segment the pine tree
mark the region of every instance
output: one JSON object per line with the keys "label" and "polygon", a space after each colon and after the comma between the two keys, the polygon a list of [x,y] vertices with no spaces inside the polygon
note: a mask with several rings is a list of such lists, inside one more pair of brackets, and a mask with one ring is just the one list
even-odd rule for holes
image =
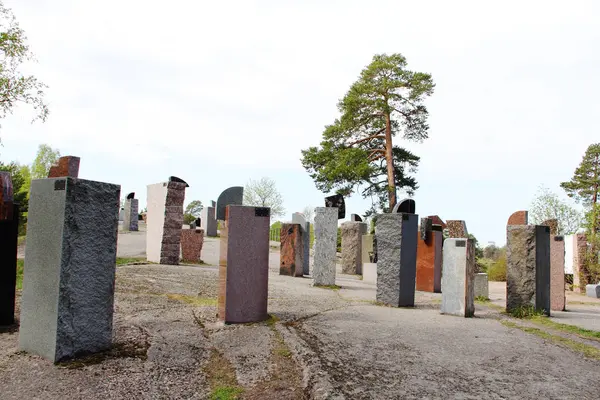
{"label": "pine tree", "polygon": [[576,169],[573,176],[570,181],[561,183],[561,187],[565,190],[568,196],[583,204],[587,207],[593,208],[598,202],[598,194],[600,187],[600,142],[589,146],[584,155],[580,164]]}

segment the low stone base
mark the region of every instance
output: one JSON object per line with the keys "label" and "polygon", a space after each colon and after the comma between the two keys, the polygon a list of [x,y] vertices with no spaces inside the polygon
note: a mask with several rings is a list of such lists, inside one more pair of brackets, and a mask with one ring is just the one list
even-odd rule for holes
{"label": "low stone base", "polygon": [[197,228],[195,229],[181,229],[181,244],[182,260],[186,262],[199,263],[201,260],[201,253],[203,245],[204,237],[204,230]]}
{"label": "low stone base", "polygon": [[363,282],[374,284],[378,283],[377,282],[377,264],[375,263],[363,263],[362,266],[363,278]]}
{"label": "low stone base", "polygon": [[488,274],[484,273],[478,273],[474,275],[474,298],[482,298],[489,299],[489,291]]}
{"label": "low stone base", "polygon": [[586,285],[586,296],[594,298],[600,298],[600,284],[590,284]]}

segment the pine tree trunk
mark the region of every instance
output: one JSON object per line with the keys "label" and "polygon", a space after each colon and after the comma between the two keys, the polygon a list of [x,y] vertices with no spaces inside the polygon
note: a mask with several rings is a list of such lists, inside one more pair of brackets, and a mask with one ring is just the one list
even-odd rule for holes
{"label": "pine tree trunk", "polygon": [[397,201],[396,196],[396,188],[395,181],[394,166],[393,161],[391,125],[390,114],[386,114],[386,129],[385,134],[386,158],[388,181],[389,193],[388,191],[389,203],[389,211],[391,212]]}

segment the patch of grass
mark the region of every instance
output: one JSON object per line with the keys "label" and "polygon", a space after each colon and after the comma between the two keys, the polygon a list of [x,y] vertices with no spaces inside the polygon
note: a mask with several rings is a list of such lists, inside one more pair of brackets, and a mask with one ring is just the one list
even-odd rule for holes
{"label": "patch of grass", "polygon": [[204,366],[204,371],[211,389],[210,399],[215,400],[232,400],[239,399],[244,390],[243,388],[238,385],[235,370],[227,358],[220,352],[216,348],[212,348],[210,357],[208,363]]}
{"label": "patch of grass", "polygon": [[502,256],[494,263],[488,266],[487,270],[488,276],[489,281],[499,281],[506,282],[506,256]]}
{"label": "patch of grass", "polygon": [[572,350],[580,353],[589,358],[600,360],[600,349],[589,345],[556,335],[551,334],[538,328],[522,326],[512,321],[501,321],[502,324],[507,327],[519,329],[527,333],[533,334],[546,340],[554,342],[556,344],[562,345]]}
{"label": "patch of grass", "polygon": [[24,244],[25,244],[26,239],[26,235],[21,235],[23,236],[18,236],[17,245],[20,246]]}
{"label": "patch of grass", "polygon": [[474,300],[475,302],[484,303],[488,303],[492,301],[488,298],[484,296],[476,296]]}
{"label": "patch of grass", "polygon": [[16,289],[18,290],[22,290],[23,277],[24,267],[24,259],[17,259],[17,270],[16,285]]}
{"label": "patch of grass", "polygon": [[513,309],[507,311],[508,314],[515,318],[521,318],[519,319],[525,318],[536,317],[546,315],[542,311],[538,310],[532,305],[525,306],[519,306]]}
{"label": "patch of grass", "polygon": [[147,258],[121,258],[119,256],[116,260],[116,265],[118,266],[127,265],[144,264],[148,264],[149,262],[145,259]]}
{"label": "patch of grass", "polygon": [[341,286],[337,285],[314,285],[314,287],[320,288],[333,290],[337,290],[341,289]]}
{"label": "patch of grass", "polygon": [[588,338],[596,340],[600,340],[600,332],[581,328],[573,325],[565,324],[556,322],[546,317],[540,316],[535,316],[528,319],[530,321],[536,324],[548,327],[556,330],[573,334],[584,338]]}
{"label": "patch of grass", "polygon": [[195,306],[216,306],[218,302],[217,298],[213,298],[194,296],[179,294],[165,294],[169,299],[177,301]]}
{"label": "patch of grass", "polygon": [[210,396],[210,400],[232,400],[239,399],[241,394],[243,393],[243,389],[239,387],[224,386],[220,386],[213,389]]}
{"label": "patch of grass", "polygon": [[278,322],[281,320],[276,316],[272,314],[268,314],[268,319],[264,321],[267,325],[267,326],[272,327]]}

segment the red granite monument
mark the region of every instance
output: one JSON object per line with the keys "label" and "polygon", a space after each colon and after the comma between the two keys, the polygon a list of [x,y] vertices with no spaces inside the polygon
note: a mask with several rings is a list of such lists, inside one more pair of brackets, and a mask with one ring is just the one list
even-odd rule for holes
{"label": "red granite monument", "polygon": [[281,225],[280,238],[280,275],[299,277],[303,277],[303,264],[304,248],[302,232],[302,228],[300,224],[290,223],[284,223]]}

